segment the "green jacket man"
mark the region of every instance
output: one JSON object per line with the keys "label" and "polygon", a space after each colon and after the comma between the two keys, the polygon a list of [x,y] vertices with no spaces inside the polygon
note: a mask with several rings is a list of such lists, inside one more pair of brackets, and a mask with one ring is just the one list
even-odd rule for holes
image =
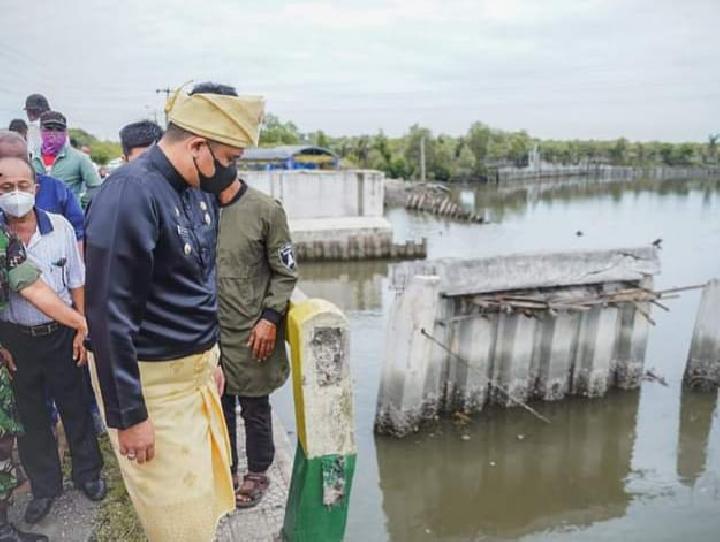
{"label": "green jacket man", "polygon": [[[219,227],[217,257],[218,313],[221,332],[221,357],[226,383],[223,405],[232,448],[232,473],[236,482],[238,507],[251,507],[259,502],[269,483],[265,473],[274,459],[274,451],[269,394],[282,385],[290,374],[285,345],[284,316],[293,290],[298,279],[298,273],[285,212],[279,202],[241,182],[238,192],[230,203],[222,207]],[[245,422],[248,469],[242,484],[238,484],[235,416],[236,400],[240,402],[241,412]]]}

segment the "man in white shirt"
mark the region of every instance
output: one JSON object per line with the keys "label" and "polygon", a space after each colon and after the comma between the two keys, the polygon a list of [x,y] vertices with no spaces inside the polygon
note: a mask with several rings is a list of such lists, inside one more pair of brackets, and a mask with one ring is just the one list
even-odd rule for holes
{"label": "man in white shirt", "polygon": [[[1,313],[3,341],[14,355],[13,378],[12,383],[18,411],[26,433],[17,439],[21,461],[31,482],[33,497],[26,510],[25,519],[28,523],[37,523],[47,515],[55,499],[63,492],[63,479],[60,461],[57,452],[57,442],[51,430],[49,409],[46,399],[46,388],[58,405],[71,451],[73,483],[92,500],[102,500],[107,490],[101,477],[102,459],[88,408],[89,397],[80,365],[73,360],[73,330],[49,318],[20,296],[11,292],[7,306]],[[18,236],[26,247],[28,259],[41,270],[43,279],[67,306],[73,305],[83,315],[85,271],[72,226],[64,217],[44,212],[33,204],[37,187],[32,169],[27,162],[18,158],[1,158],[0,163],[0,218],[8,231]]]}

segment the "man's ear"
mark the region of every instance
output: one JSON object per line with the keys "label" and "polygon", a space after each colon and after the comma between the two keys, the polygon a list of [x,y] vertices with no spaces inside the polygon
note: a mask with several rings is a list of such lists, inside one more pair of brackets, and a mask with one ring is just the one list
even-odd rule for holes
{"label": "man's ear", "polygon": [[193,137],[188,138],[186,145],[193,157],[198,157],[203,147],[207,145],[207,141],[201,137],[191,136]]}

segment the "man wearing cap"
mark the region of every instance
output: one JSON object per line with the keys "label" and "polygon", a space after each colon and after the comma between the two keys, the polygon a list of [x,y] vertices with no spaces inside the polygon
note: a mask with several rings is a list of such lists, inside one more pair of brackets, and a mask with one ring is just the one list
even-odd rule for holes
{"label": "man wearing cap", "polygon": [[30,151],[34,155],[39,155],[42,144],[40,126],[40,116],[45,112],[50,110],[49,102],[46,97],[40,94],[32,94],[26,97],[25,106],[26,115],[29,122],[27,139]]}
{"label": "man wearing cap", "polygon": [[230,452],[220,398],[225,379],[219,365],[215,264],[217,218],[216,197],[237,179],[235,163],[245,147],[257,144],[264,102],[260,98],[177,92],[167,103],[169,127],[159,142],[138,158],[111,174],[94,199],[87,218],[87,310],[94,356],[90,368],[128,492],[150,541],[211,541],[218,518],[236,508],[230,471]]}
{"label": "man wearing cap", "polygon": [[159,125],[149,120],[143,120],[138,122],[132,123],[124,126],[120,132],[120,138],[123,151],[123,158],[127,163],[138,157],[143,153],[151,146],[158,142],[162,136],[163,132]]}
{"label": "man wearing cap", "polygon": [[71,147],[67,141],[67,123],[63,114],[55,111],[47,111],[41,115],[40,122],[42,143],[40,153],[33,156],[33,167],[38,174],[46,174],[59,179],[65,183],[79,201],[91,198],[101,183],[99,176],[89,156]]}

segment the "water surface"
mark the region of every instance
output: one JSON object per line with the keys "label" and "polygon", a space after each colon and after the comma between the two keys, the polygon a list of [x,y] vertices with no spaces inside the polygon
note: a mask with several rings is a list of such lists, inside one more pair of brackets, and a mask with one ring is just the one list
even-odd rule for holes
{"label": "water surface", "polygon": [[[669,387],[646,381],[637,392],[612,391],[606,398],[592,400],[573,398],[557,403],[534,403],[553,423],[546,426],[519,409],[486,409],[468,425],[445,420],[403,440],[373,435],[372,426],[381,367],[385,320],[393,295],[388,289],[387,262],[358,262],[302,265],[301,286],[309,295],[331,299],[347,313],[351,324],[351,348],[359,453],[346,540],[352,541],[513,540],[541,541],[657,540],[720,541],[720,434],[715,395],[684,392],[681,381],[700,294],[692,291],[669,303],[672,312],[653,311],[658,325],[651,329],[646,364],[667,379]],[[720,274],[720,182],[645,182],[606,184],[579,180],[569,187],[537,185],[521,188],[457,188],[460,201],[493,220],[490,225],[467,225],[393,208],[387,212],[397,239],[428,237],[428,257],[475,257],[519,252],[646,245],[661,237],[662,274],[656,278],[655,288],[701,283]],[[284,420],[291,424],[289,394],[285,388],[275,399]]]}

